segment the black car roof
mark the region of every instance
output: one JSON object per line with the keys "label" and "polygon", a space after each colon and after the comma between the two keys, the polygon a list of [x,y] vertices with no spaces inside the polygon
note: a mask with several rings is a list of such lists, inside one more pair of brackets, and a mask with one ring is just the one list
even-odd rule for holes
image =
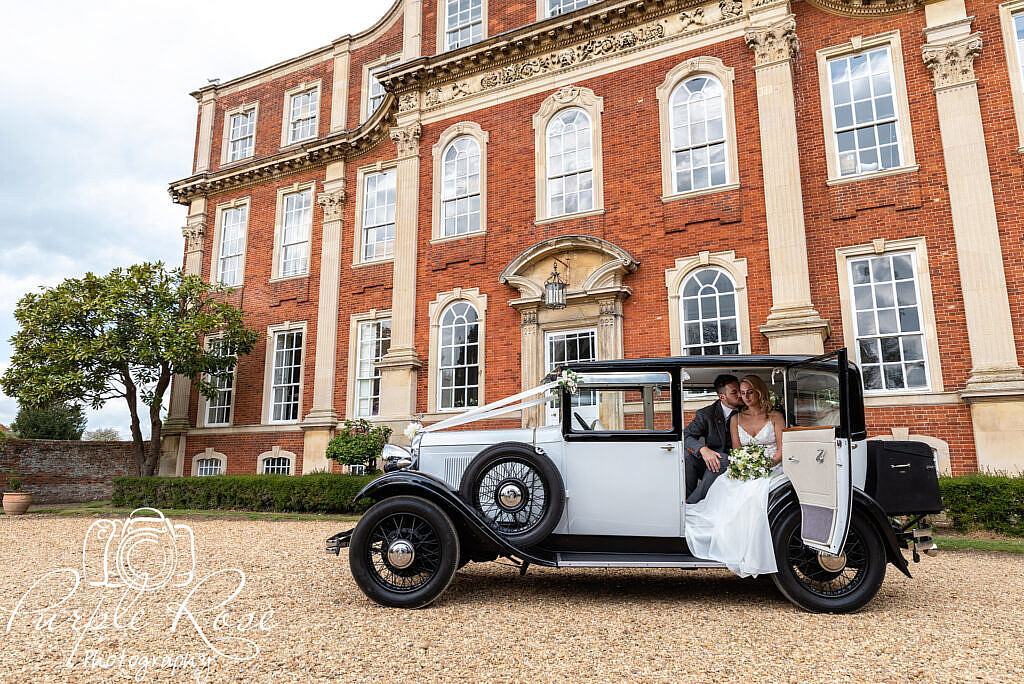
{"label": "black car roof", "polygon": [[784,365],[801,362],[816,357],[809,355],[720,355],[716,356],[695,356],[628,359],[567,363],[566,366],[575,370],[641,370],[657,367],[673,366],[678,367],[760,367]]}

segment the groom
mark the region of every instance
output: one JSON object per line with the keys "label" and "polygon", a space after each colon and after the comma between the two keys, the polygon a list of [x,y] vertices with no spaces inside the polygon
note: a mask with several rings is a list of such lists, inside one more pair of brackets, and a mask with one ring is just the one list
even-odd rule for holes
{"label": "groom", "polygon": [[714,387],[719,399],[712,404],[697,411],[694,418],[684,430],[686,493],[686,503],[693,504],[703,499],[714,481],[728,466],[728,453],[731,447],[729,419],[733,412],[741,408],[742,404],[739,393],[739,381],[734,375],[722,374],[715,379]]}

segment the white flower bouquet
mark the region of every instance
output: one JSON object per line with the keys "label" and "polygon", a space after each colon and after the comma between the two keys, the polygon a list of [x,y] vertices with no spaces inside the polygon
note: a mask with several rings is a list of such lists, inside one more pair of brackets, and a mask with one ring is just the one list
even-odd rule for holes
{"label": "white flower bouquet", "polygon": [[753,442],[745,446],[731,450],[729,456],[729,462],[727,474],[731,479],[743,481],[769,477],[772,465],[772,457],[767,454],[767,447]]}
{"label": "white flower bouquet", "polygon": [[579,393],[578,379],[578,375],[571,370],[566,369],[558,377],[558,386],[567,390],[570,395],[575,395]]}

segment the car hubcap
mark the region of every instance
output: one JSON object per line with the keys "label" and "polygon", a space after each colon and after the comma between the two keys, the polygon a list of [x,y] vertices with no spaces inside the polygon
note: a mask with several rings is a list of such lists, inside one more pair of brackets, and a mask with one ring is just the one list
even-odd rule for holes
{"label": "car hubcap", "polygon": [[398,569],[404,569],[409,567],[413,562],[415,558],[415,550],[411,543],[403,539],[399,539],[391,543],[388,549],[387,555],[388,561],[392,566]]}
{"label": "car hubcap", "polygon": [[840,572],[846,567],[846,557],[845,553],[841,553],[837,556],[832,555],[824,552],[819,552],[818,557],[818,561],[822,568],[829,572]]}
{"label": "car hubcap", "polygon": [[787,546],[787,557],[788,565],[794,577],[806,590],[819,597],[832,599],[848,596],[854,592],[862,585],[867,574],[869,560],[867,548],[864,542],[851,526],[845,547],[839,556],[834,556],[816,551],[806,546],[801,539],[799,525],[795,525],[790,536]]}
{"label": "car hubcap", "polygon": [[530,462],[516,458],[507,458],[495,462],[484,471],[475,482],[475,506],[497,531],[506,534],[524,534],[535,528],[543,518],[548,506],[549,492],[542,477]]}
{"label": "car hubcap", "polygon": [[503,508],[510,511],[518,509],[524,504],[526,496],[523,486],[518,482],[507,481],[498,487],[498,503]]}

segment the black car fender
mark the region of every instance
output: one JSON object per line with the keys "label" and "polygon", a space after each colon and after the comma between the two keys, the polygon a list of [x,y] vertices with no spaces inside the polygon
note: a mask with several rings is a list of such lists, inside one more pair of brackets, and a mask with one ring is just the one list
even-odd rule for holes
{"label": "black car fender", "polygon": [[[861,515],[870,523],[882,539],[888,561],[908,577],[912,577],[909,568],[889,519],[879,504],[861,490],[853,488],[853,515]],[[773,529],[781,516],[792,508],[799,509],[799,500],[791,482],[776,489],[769,494],[768,513],[769,524]]]}
{"label": "black car fender", "polygon": [[490,546],[497,555],[510,556],[532,564],[544,566],[555,566],[554,559],[541,557],[511,544],[492,528],[480,515],[443,481],[438,478],[416,471],[400,471],[387,474],[370,482],[355,496],[354,501],[369,497],[376,502],[399,495],[420,497],[438,505],[448,514],[459,529],[460,535],[471,534],[478,545]]}

